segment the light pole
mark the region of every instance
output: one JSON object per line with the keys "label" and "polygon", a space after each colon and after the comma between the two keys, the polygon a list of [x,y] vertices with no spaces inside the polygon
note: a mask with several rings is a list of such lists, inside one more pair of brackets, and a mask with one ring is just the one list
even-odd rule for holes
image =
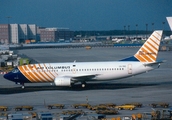
{"label": "light pole", "polygon": [[147,38],[147,34],[148,28],[148,24],[146,24],[146,40]]}
{"label": "light pole", "polygon": [[137,39],[138,29],[138,24],[136,24],[136,37]]}
{"label": "light pole", "polygon": [[130,25],[128,25],[128,33],[130,36]]}
{"label": "light pole", "polygon": [[126,26],[124,26],[124,32],[123,33],[125,37]]}
{"label": "light pole", "polygon": [[162,26],[163,24],[162,29],[163,30],[164,30],[164,26],[165,22],[162,22]]}
{"label": "light pole", "polygon": [[154,31],[154,23],[152,23],[152,31]]}
{"label": "light pole", "polygon": [[8,25],[10,22],[10,18],[13,18],[10,16],[5,17],[8,19]]}

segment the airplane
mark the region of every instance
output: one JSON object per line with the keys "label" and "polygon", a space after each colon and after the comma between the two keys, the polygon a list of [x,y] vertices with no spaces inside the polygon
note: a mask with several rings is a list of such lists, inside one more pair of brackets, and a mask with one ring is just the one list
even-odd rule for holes
{"label": "airplane", "polygon": [[53,83],[57,86],[67,86],[71,87],[77,83],[81,83],[82,87],[86,87],[86,83],[88,82],[95,81],[104,81],[120,79],[129,77],[134,76],[138,74],[145,73],[149,71],[160,67],[160,63],[163,63],[163,61],[157,61],[157,57],[161,40],[163,31],[161,30],[156,30],[158,31],[154,31],[151,35],[138,51],[133,56],[116,61],[91,62],[79,62],[73,61],[75,62],[59,63],[42,63],[25,65],[19,66],[14,69],[10,72],[4,75],[4,78],[14,82],[18,84],[22,85],[22,88],[25,88],[24,83],[42,83],[46,82]]}
{"label": "airplane", "polygon": [[166,17],[166,18],[172,32],[172,17]]}

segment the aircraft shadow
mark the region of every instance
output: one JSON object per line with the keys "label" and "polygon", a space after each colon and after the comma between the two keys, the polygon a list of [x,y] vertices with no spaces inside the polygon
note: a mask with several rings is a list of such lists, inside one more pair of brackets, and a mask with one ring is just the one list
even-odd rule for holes
{"label": "aircraft shadow", "polygon": [[145,86],[150,86],[159,85],[157,84],[136,84],[138,83],[133,84],[127,83],[128,84],[124,83],[88,83],[86,87],[84,88],[82,88],[80,84],[75,85],[72,87],[65,87],[49,86],[26,86],[25,89],[20,88],[22,87],[5,88],[0,88],[0,94],[8,94],[23,93],[30,92],[47,91],[55,91],[59,90],[68,91],[77,91],[94,90],[99,90],[106,89],[113,90],[118,89],[135,88]]}

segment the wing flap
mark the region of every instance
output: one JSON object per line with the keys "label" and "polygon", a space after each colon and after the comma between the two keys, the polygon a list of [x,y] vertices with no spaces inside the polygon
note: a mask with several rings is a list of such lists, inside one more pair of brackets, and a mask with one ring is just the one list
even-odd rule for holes
{"label": "wing flap", "polygon": [[98,75],[96,74],[94,75],[84,75],[78,76],[74,76],[70,79],[72,79],[72,81],[77,82],[88,81],[93,79]]}

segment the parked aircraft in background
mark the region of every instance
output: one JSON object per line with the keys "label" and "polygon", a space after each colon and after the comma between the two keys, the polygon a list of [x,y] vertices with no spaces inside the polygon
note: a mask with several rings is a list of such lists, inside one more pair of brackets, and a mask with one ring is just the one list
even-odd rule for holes
{"label": "parked aircraft in background", "polygon": [[152,34],[139,50],[137,52],[135,55],[118,61],[98,62],[79,62],[57,63],[46,63],[32,64],[19,66],[10,72],[4,75],[4,79],[5,78],[18,84],[21,84],[23,89],[24,87],[24,83],[39,83],[48,82],[53,83],[57,86],[72,86],[76,83],[80,82],[82,85],[82,87],[85,87],[87,82],[96,81],[101,81],[114,80],[128,77],[147,72],[156,68],[159,68],[160,64],[163,61],[157,61],[157,57],[161,39],[162,35],[162,30],[157,30],[159,31],[154,31]]}
{"label": "parked aircraft in background", "polygon": [[172,17],[166,17],[167,20],[171,30],[172,32]]}

